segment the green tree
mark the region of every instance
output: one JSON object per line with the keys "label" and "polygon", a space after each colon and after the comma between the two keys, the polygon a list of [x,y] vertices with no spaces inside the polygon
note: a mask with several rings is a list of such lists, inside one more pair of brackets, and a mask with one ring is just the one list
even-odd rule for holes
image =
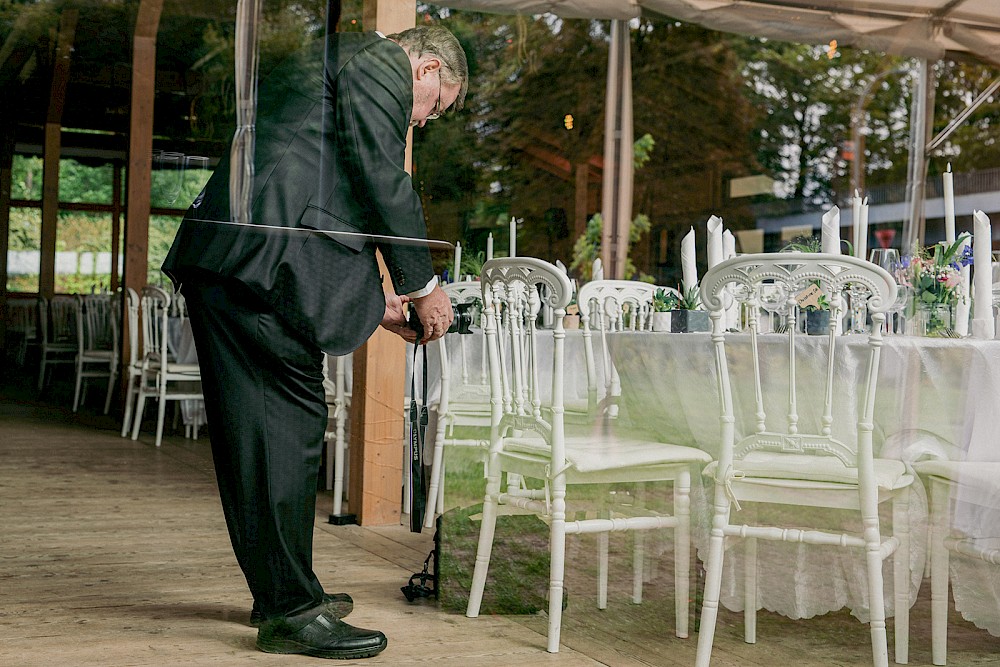
{"label": "green tree", "polygon": [[[841,153],[841,147],[851,136],[850,111],[863,89],[876,74],[905,64],[904,60],[862,50],[843,48],[832,54],[828,47],[775,42],[755,38],[735,39],[745,82],[744,92],[753,107],[761,110],[753,127],[757,160],[783,186],[785,197],[823,202],[833,201],[837,186],[845,190],[850,166]],[[905,124],[908,76],[888,77],[876,90],[869,105],[866,124],[875,140],[869,140],[870,170],[886,169],[905,159]]]}

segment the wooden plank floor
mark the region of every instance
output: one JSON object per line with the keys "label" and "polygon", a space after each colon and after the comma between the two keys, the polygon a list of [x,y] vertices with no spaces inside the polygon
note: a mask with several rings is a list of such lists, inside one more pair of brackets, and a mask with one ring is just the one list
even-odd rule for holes
{"label": "wooden plank floor", "polygon": [[[158,451],[147,427],[137,443],[118,437],[118,425],[87,404],[77,416],[68,412],[65,387],[51,390],[43,403],[6,381],[0,388],[0,620],[0,665],[18,667],[152,665],[317,665],[315,658],[267,655],[254,649],[255,630],[246,623],[251,600],[230,548],[217,494],[207,441],[168,436]],[[440,610],[430,602],[408,604],[398,589],[420,565],[431,546],[430,534],[414,535],[401,525],[382,528],[336,527],[324,522],[331,499],[320,495],[314,567],[330,591],[348,590],[357,600],[351,623],[383,630],[390,637],[388,650],[363,664],[459,666],[532,665],[693,665],[697,634],[684,641],[674,638],[668,563],[657,567],[642,605],[630,605],[620,593],[629,582],[617,582],[608,611],[595,610],[591,577],[568,580],[569,606],[564,614],[563,647],[559,654],[545,654],[545,617],[489,616],[473,619]],[[800,622],[761,612],[758,645],[743,644],[740,615],[722,612],[712,665],[737,666],[792,664],[806,667],[871,664],[867,630],[844,612]],[[1000,641],[955,617],[951,626],[949,665],[1000,665]],[[912,612],[910,664],[930,664],[929,601],[924,591]],[[585,560],[594,548],[586,539],[571,541],[571,559]]]}

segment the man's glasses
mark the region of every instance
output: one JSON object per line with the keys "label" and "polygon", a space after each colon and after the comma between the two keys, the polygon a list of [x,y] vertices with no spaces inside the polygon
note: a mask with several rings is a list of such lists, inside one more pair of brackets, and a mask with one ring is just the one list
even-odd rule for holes
{"label": "man's glasses", "polygon": [[439,78],[439,93],[438,98],[432,113],[425,117],[427,121],[433,120],[439,118],[444,111],[442,107],[442,85],[440,73],[440,69],[438,70]]}

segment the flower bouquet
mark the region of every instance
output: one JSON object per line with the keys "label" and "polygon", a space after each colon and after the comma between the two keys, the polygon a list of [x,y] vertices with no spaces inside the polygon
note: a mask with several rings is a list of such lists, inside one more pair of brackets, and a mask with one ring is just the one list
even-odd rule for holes
{"label": "flower bouquet", "polygon": [[965,243],[968,235],[964,235],[951,244],[944,242],[916,251],[911,255],[903,258],[897,278],[900,285],[912,290],[913,297],[907,313],[914,325],[913,334],[934,337],[957,337],[953,327],[954,310],[959,300],[967,297],[961,272],[962,268],[972,264],[972,247]]}

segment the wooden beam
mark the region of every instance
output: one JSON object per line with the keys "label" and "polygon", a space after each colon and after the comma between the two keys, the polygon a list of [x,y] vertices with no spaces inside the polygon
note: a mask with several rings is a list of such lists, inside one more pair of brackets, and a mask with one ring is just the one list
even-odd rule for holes
{"label": "wooden beam", "polygon": [[[349,508],[360,524],[366,526],[395,524],[400,520],[402,489],[403,445],[403,410],[405,375],[405,345],[402,339],[379,328],[369,341],[355,352],[353,358],[353,394],[351,410],[350,479],[348,494]],[[363,8],[363,25],[366,30],[378,30],[384,34],[390,34],[414,26],[416,21],[416,0],[365,0]],[[384,280],[383,289],[393,289],[380,256],[379,261]],[[407,146],[406,161],[409,169],[412,143],[410,139]]]}
{"label": "wooden beam", "polygon": [[50,299],[55,293],[55,261],[59,198],[59,170],[61,151],[61,125],[76,28],[79,12],[75,9],[65,9],[61,16],[44,133],[41,233],[39,294]]}
{"label": "wooden beam", "polygon": [[153,112],[155,91],[156,42],[163,0],[140,0],[134,33],[129,134],[125,233],[124,237],[125,251],[123,285],[139,291],[147,282],[152,149]]}

